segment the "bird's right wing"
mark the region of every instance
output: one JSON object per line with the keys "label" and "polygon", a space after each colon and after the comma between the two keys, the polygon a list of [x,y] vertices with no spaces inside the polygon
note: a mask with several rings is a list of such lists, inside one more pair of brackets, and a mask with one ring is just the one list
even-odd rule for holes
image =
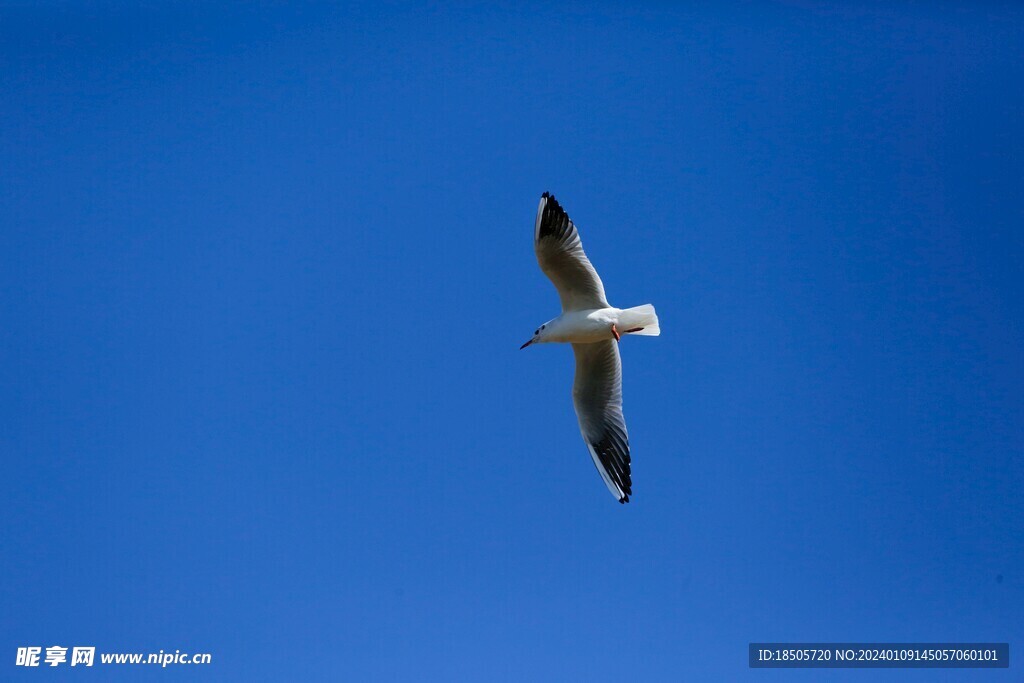
{"label": "bird's right wing", "polygon": [[540,201],[535,223],[535,250],[540,267],[554,284],[560,296],[563,312],[608,307],[604,287],[596,271],[584,252],[577,229],[552,194],[544,193]]}
{"label": "bird's right wing", "polygon": [[611,493],[621,503],[627,502],[631,494],[630,457],[627,431],[622,411],[621,365],[617,342],[611,340],[584,344],[572,344],[576,359],[576,370],[573,391],[573,400],[583,438],[598,470]]}

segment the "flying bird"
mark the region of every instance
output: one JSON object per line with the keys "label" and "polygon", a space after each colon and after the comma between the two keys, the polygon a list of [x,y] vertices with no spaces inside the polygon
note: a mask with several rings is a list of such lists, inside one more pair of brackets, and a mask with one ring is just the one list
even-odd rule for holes
{"label": "flying bird", "polygon": [[554,342],[571,343],[577,361],[572,396],[582,435],[593,461],[610,492],[621,503],[627,503],[632,490],[628,436],[622,410],[621,365],[618,344],[625,335],[658,336],[661,332],[654,307],[650,304],[624,309],[613,308],[607,301],[603,283],[584,252],[578,230],[553,195],[546,192],[541,197],[535,221],[534,240],[535,251],[541,269],[554,284],[562,303],[562,314],[541,325],[521,349],[534,344]]}

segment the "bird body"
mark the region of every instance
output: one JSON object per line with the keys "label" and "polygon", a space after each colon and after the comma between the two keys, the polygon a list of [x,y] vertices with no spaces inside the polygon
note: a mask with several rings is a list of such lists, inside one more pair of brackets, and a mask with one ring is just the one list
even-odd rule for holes
{"label": "bird body", "polygon": [[621,503],[628,502],[632,490],[629,442],[622,410],[621,365],[618,344],[625,335],[659,336],[660,326],[654,307],[650,304],[624,309],[612,307],[607,301],[602,281],[584,252],[577,229],[552,194],[543,193],[535,222],[534,246],[540,267],[555,285],[562,303],[562,314],[540,326],[521,349],[534,344],[558,342],[571,344],[576,358],[576,371],[572,394],[582,436],[595,465],[610,492]]}
{"label": "bird body", "polygon": [[628,309],[621,309],[610,307],[573,311],[568,311],[544,324],[536,340],[530,343],[591,343],[615,338],[610,329],[614,326],[620,334],[634,334],[655,336],[660,332],[653,306],[647,305]]}

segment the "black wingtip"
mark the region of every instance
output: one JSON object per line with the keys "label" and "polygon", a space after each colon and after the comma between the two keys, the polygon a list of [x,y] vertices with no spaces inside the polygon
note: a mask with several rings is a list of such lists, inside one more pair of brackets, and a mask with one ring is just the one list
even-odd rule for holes
{"label": "black wingtip", "polygon": [[537,233],[537,239],[552,237],[559,239],[565,238],[572,229],[572,223],[567,214],[552,194],[546,192],[541,196],[545,201],[540,217],[539,227]]}
{"label": "black wingtip", "polygon": [[549,200],[548,204],[551,205],[559,211],[564,212],[554,194],[546,191],[542,195],[542,199],[547,199]]}
{"label": "black wingtip", "polygon": [[548,205],[553,207],[559,211],[563,211],[558,201],[553,193],[545,192],[541,197],[548,200]]}
{"label": "black wingtip", "polygon": [[616,426],[609,426],[601,439],[594,441],[588,441],[592,455],[606,484],[621,505],[627,503],[632,493],[630,458],[628,439],[623,429]]}

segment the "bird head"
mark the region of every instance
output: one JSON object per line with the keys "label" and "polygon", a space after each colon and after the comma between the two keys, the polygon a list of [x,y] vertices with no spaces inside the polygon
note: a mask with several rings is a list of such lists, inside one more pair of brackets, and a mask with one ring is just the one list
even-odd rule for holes
{"label": "bird head", "polygon": [[542,343],[546,341],[545,337],[547,336],[547,322],[535,330],[533,337],[521,346],[520,350],[524,349],[534,343]]}

